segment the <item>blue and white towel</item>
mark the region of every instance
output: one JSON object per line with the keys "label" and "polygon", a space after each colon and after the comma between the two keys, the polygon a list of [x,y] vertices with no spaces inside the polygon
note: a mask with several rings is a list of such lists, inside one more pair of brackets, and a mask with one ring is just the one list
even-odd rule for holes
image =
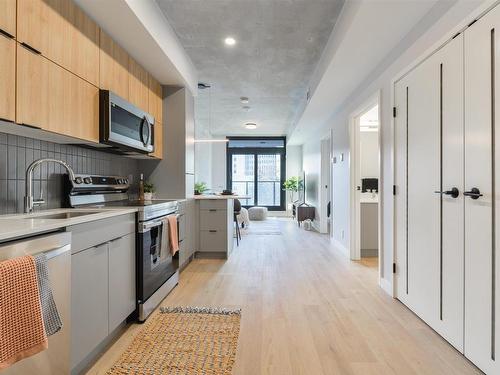
{"label": "blue and white towel", "polygon": [[47,256],[44,253],[34,256],[36,268],[38,285],[41,303],[43,320],[47,336],[50,336],[56,333],[61,329],[63,325],[57,309],[57,307],[53,297],[52,290],[50,283],[47,260]]}

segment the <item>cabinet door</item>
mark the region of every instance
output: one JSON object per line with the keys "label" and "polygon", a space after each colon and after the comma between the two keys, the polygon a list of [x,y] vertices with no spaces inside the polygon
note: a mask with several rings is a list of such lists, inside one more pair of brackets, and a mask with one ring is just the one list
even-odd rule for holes
{"label": "cabinet door", "polygon": [[72,368],[78,364],[99,344],[107,337],[108,333],[108,244],[103,244],[72,255],[72,260],[71,264],[72,270],[71,280],[72,284],[71,301],[71,360]]}
{"label": "cabinet door", "polygon": [[147,71],[131,57],[129,57],[129,93],[128,97],[130,102],[139,108],[145,111],[149,111],[149,75]]}
{"label": "cabinet door", "polygon": [[49,69],[49,61],[39,55],[32,52],[18,44],[17,47],[17,77],[16,82],[17,86],[16,97],[16,123],[47,129],[49,122],[49,93],[48,89]]}
{"label": "cabinet door", "polygon": [[154,128],[154,152],[149,154],[155,158],[160,159],[164,158],[163,157],[163,124],[161,123],[155,123]]}
{"label": "cabinet door", "polygon": [[124,99],[128,100],[129,96],[129,57],[126,51],[119,45],[115,41],[101,29],[100,38],[100,81],[99,85],[101,89],[109,90],[113,92]]}
{"label": "cabinet door", "polygon": [[110,242],[109,247],[109,332],[111,332],[131,314],[135,310],[136,304],[136,277],[135,242],[135,234],[129,234],[125,236]]}
{"label": "cabinet door", "polygon": [[17,86],[16,119],[18,123],[39,127],[52,132],[95,142],[99,140],[98,106],[99,100],[99,89],[94,86],[43,57],[18,44],[17,49]]}
{"label": "cabinet door", "polygon": [[154,148],[155,146],[154,152],[150,155],[158,159],[162,159],[163,155],[163,132],[162,93],[162,86],[153,76],[149,75],[149,96],[148,103],[149,107],[148,111],[155,119],[155,132],[154,141],[155,141]]}
{"label": "cabinet door", "polygon": [[40,52],[44,56],[62,66],[80,77],[97,86],[99,81],[99,28],[73,1],[67,0],[18,0],[18,33],[17,38],[19,42],[27,44]]}
{"label": "cabinet door", "polygon": [[149,97],[148,103],[149,107],[148,111],[155,119],[155,123],[160,122],[158,123],[163,123],[162,104],[163,104],[162,87],[160,83],[151,75],[149,73],[149,91],[148,89]]}
{"label": "cabinet door", "polygon": [[0,118],[12,121],[15,121],[15,80],[16,76],[15,71],[16,51],[16,42],[12,39],[0,35]]}
{"label": "cabinet door", "polygon": [[488,374],[500,374],[500,256],[498,250],[498,239],[500,234],[498,190],[500,185],[500,159],[496,140],[500,140],[500,130],[498,116],[500,112],[498,73],[500,69],[498,54],[500,50],[500,7],[496,7],[464,31],[465,48],[465,190],[470,191],[476,187],[482,195],[478,198],[465,197],[465,355],[483,371]]}
{"label": "cabinet door", "polygon": [[16,0],[0,0],[0,9],[2,10],[0,13],[0,30],[12,36],[16,36]]}

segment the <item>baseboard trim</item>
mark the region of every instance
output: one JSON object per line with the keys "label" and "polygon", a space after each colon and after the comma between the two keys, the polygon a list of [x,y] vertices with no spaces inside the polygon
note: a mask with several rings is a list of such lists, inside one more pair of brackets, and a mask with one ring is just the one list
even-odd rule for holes
{"label": "baseboard trim", "polygon": [[331,239],[331,240],[336,248],[344,255],[349,259],[350,259],[350,251],[342,244],[334,238]]}
{"label": "baseboard trim", "polygon": [[389,295],[394,298],[394,294],[392,284],[391,282],[383,278],[380,278],[379,283],[379,285],[383,291],[384,291]]}

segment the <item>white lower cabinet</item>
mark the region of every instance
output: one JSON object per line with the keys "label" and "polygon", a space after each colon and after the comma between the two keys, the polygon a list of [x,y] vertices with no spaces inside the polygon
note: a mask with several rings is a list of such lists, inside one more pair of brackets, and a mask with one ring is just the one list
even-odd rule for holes
{"label": "white lower cabinet", "polygon": [[72,255],[72,299],[71,356],[72,367],[76,366],[106,338],[108,334],[108,244],[103,244]]}
{"label": "white lower cabinet", "polygon": [[[135,251],[136,247],[135,226],[130,224],[135,223],[135,215],[125,216],[83,224],[68,228],[72,232],[75,239],[72,251],[71,302],[71,359],[72,373],[77,374],[82,372],[98,356],[103,344],[110,340],[114,332],[136,308],[136,258]],[[97,237],[101,243],[94,244]]]}
{"label": "white lower cabinet", "polygon": [[136,285],[135,272],[136,268],[135,247],[135,234],[130,234],[117,239],[109,243],[109,260],[108,264],[109,268],[109,332],[111,332],[119,326],[136,308]]}
{"label": "white lower cabinet", "polygon": [[488,374],[500,374],[500,256],[497,239],[500,235],[498,200],[500,184],[500,159],[496,141],[500,139],[500,126],[497,118],[500,111],[499,92],[500,7],[496,6],[395,83],[394,89],[396,110],[395,129],[395,178],[398,192],[395,198],[396,228],[396,296],[483,371]]}

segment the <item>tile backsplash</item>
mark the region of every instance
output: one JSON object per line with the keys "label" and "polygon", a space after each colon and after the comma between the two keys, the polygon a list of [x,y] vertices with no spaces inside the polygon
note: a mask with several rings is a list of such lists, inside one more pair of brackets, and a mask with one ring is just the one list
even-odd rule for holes
{"label": "tile backsplash", "polygon": [[[0,214],[21,213],[24,209],[25,183],[25,173],[28,166],[35,160],[48,157],[62,160],[68,163],[76,173],[85,173],[103,175],[109,175],[132,176],[133,181],[137,181],[137,177],[139,173],[139,164],[137,160],[100,151],[83,148],[78,146],[59,144],[4,133],[0,133]],[[44,163],[34,170],[33,191],[35,199],[42,196],[46,203],[37,209],[61,208],[65,199],[64,184],[67,177],[66,170],[57,163]]]}

